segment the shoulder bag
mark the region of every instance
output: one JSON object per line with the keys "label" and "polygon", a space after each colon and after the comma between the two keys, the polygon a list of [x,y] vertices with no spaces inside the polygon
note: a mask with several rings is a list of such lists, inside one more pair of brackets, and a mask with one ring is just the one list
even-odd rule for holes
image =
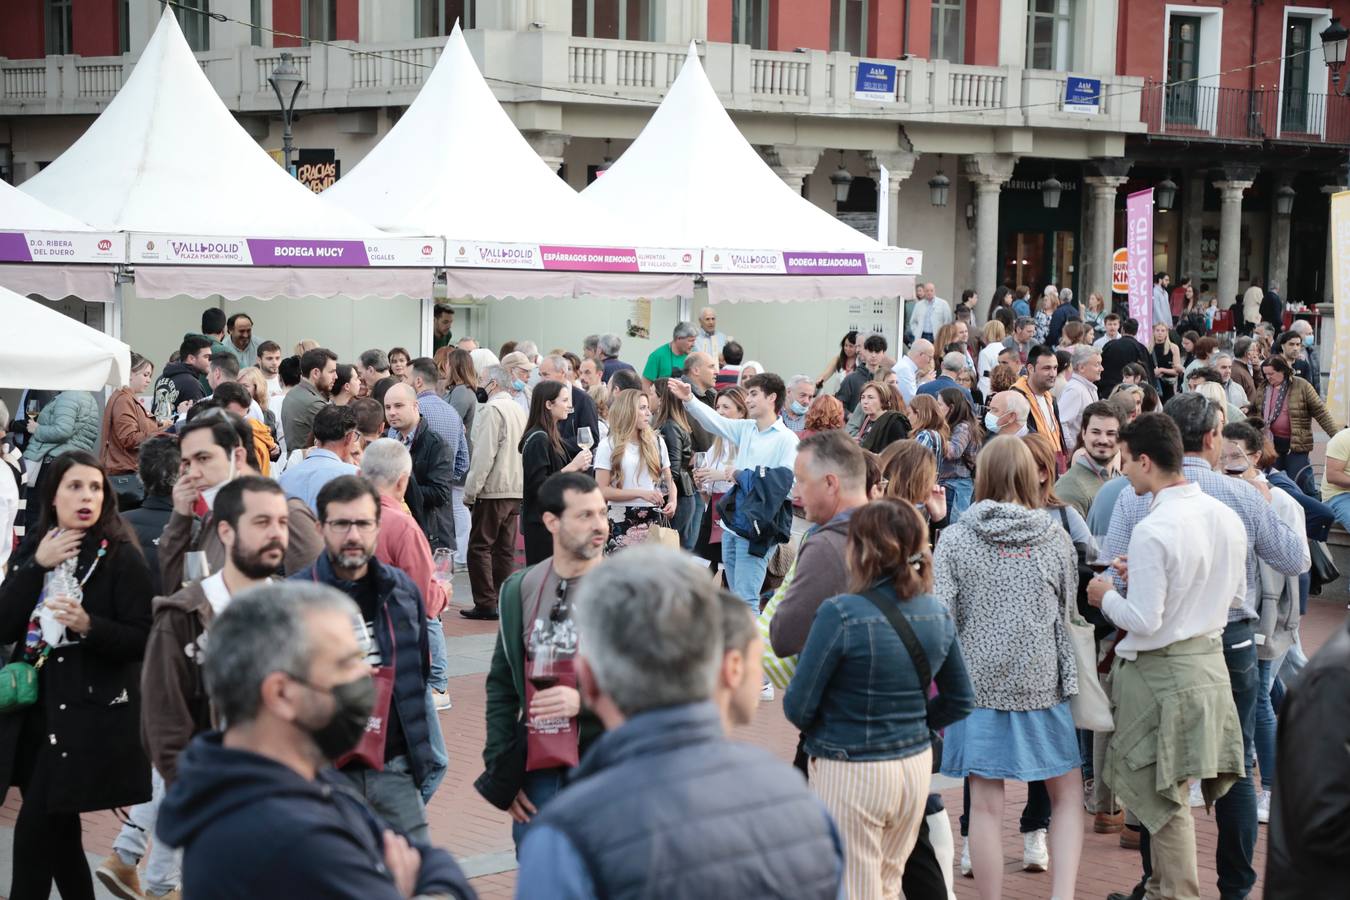
{"label": "shoulder bag", "polygon": [[[921,687],[926,705],[931,689],[932,679],[930,666],[925,652],[920,641],[905,617],[896,604],[874,589],[862,595],[868,600],[886,617],[910,655],[921,683]],[[943,739],[940,733],[929,728],[932,754],[932,773],[940,772],[942,757]]]}
{"label": "shoulder bag", "polygon": [[1079,580],[1072,594],[1064,604],[1065,629],[1073,649],[1078,675],[1078,692],[1070,698],[1073,719],[1078,728],[1095,732],[1110,732],[1115,729],[1110,702],[1098,676],[1098,664],[1097,645],[1094,627],[1079,614],[1076,593],[1087,590],[1082,583],[1083,572],[1081,565],[1076,563]]}

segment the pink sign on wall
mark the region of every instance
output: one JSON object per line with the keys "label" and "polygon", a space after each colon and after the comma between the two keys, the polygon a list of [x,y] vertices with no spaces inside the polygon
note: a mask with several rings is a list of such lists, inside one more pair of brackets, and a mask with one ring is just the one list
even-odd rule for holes
{"label": "pink sign on wall", "polygon": [[1139,338],[1147,347],[1151,342],[1152,314],[1153,232],[1153,187],[1127,195],[1126,241],[1128,276],[1128,315],[1139,323]]}

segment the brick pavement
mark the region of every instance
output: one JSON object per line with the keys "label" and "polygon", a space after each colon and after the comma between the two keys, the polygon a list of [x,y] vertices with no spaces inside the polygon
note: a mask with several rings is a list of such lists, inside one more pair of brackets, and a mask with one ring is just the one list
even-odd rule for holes
{"label": "brick pavement", "polygon": [[[451,759],[450,771],[428,810],[433,841],[451,850],[461,861],[512,850],[508,817],[482,800],[471,787],[481,768],[481,752],[484,736],[484,675],[474,674],[451,679],[450,690],[455,708],[440,715]],[[1110,891],[1128,887],[1138,879],[1138,852],[1119,849],[1116,836],[1094,835],[1087,827],[1077,885],[1080,898],[1102,898]],[[1026,790],[1020,784],[1009,785],[1004,826],[1004,852],[1007,865],[1004,894],[1010,900],[1042,900],[1049,895],[1048,875],[1020,872],[1021,844],[1016,822]],[[781,701],[763,705],[753,725],[739,730],[736,737],[765,747],[781,758],[790,759],[795,743],[795,732],[782,716]],[[1344,582],[1320,598],[1313,598],[1302,631],[1306,648],[1313,652],[1346,617]],[[1196,824],[1203,898],[1217,897],[1213,868],[1215,833],[1213,819],[1197,809]],[[85,815],[85,850],[97,856],[106,855],[120,826],[110,811]],[[479,876],[472,882],[484,900],[510,897],[514,889],[514,871]],[[467,621],[452,612],[445,619],[447,637],[492,633],[496,624]],[[11,791],[0,811],[0,827],[9,834],[18,806],[17,791]],[[954,828],[962,800],[959,788],[943,792]],[[957,878],[956,893],[963,900],[976,897],[973,880]],[[1265,829],[1262,825],[1256,855],[1257,871],[1264,873]],[[1262,898],[1259,883],[1252,899]]]}

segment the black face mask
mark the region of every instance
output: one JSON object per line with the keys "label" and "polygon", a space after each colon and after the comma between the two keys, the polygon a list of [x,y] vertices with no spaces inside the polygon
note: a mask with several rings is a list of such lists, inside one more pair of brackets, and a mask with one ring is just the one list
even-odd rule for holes
{"label": "black face mask", "polygon": [[481,387],[475,389],[476,398],[479,403],[488,403],[489,397],[485,389]]}
{"label": "black face mask", "polygon": [[308,732],[325,758],[335,760],[354,748],[366,731],[375,701],[375,688],[372,676],[366,675],[352,681],[336,685],[329,689],[317,688],[300,679],[294,679],[314,691],[331,694],[335,702],[335,709],[328,723],[315,727],[297,721],[299,726]]}

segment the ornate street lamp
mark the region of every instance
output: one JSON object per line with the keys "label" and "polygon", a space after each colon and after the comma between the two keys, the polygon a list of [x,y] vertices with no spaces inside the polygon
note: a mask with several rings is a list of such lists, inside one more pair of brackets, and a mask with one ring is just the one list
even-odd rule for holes
{"label": "ornate street lamp", "polygon": [[1155,206],[1158,211],[1166,211],[1172,208],[1176,199],[1177,185],[1167,176],[1155,186],[1155,192],[1154,196]]}
{"label": "ornate street lamp", "polygon": [[1283,184],[1274,192],[1274,207],[1275,211],[1278,216],[1287,216],[1291,215],[1294,203],[1296,192],[1289,184]]}
{"label": "ornate street lamp", "polygon": [[1332,17],[1329,26],[1320,33],[1319,37],[1321,41],[1325,64],[1331,71],[1333,85],[1338,85],[1340,71],[1346,61],[1347,43],[1350,33],[1340,22],[1339,17]]}
{"label": "ornate street lamp", "polygon": [[282,51],[279,60],[268,79],[281,107],[284,127],[283,136],[283,158],[286,171],[291,173],[291,161],[293,150],[293,138],[292,127],[294,106],[300,91],[305,82],[293,61],[292,53]]}
{"label": "ornate street lamp", "polygon": [[847,201],[853,178],[844,165],[844,150],[839,150],[840,160],[839,167],[830,177],[830,181],[835,189],[836,204],[842,204]]}
{"label": "ornate street lamp", "polygon": [[945,207],[948,202],[950,180],[943,172],[941,166],[941,155],[939,155],[938,170],[935,176],[928,181],[931,205],[935,207]]}
{"label": "ornate street lamp", "polygon": [[1040,187],[1042,194],[1043,206],[1048,209],[1055,209],[1059,207],[1063,186],[1053,173],[1049,177],[1040,183]]}

